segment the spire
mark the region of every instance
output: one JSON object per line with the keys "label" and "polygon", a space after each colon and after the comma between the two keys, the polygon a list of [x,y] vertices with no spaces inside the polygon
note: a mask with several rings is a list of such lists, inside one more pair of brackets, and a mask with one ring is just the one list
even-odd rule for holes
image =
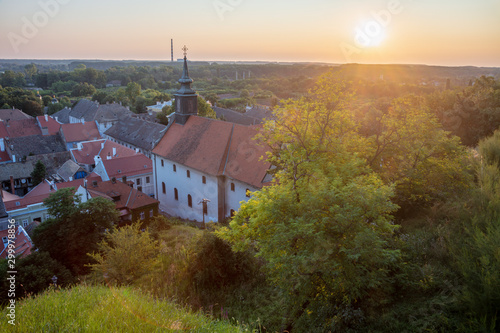
{"label": "spire", "polygon": [[191,89],[191,85],[193,81],[189,76],[189,74],[187,62],[187,51],[188,49],[185,45],[182,50],[184,51],[184,60],[182,77],[177,81],[181,84],[181,88],[176,92],[179,94],[193,94],[196,92]]}

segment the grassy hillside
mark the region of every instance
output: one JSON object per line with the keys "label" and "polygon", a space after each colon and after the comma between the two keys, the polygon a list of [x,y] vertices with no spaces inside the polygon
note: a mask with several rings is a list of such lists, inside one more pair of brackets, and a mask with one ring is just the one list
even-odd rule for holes
{"label": "grassy hillside", "polygon": [[1,316],[4,320],[0,321],[0,332],[7,332],[130,332],[241,332],[245,330],[225,322],[212,320],[201,314],[192,313],[168,302],[155,300],[131,288],[121,288],[93,287],[81,285],[67,290],[50,290],[36,297],[18,301],[16,309],[16,326],[14,327],[7,322],[6,318],[7,311],[3,308]]}

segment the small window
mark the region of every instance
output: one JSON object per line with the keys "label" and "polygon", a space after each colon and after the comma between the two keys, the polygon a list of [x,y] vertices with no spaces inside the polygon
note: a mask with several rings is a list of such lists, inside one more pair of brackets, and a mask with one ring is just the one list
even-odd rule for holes
{"label": "small window", "polygon": [[250,197],[251,195],[250,191],[247,187],[246,192],[246,197]]}
{"label": "small window", "polygon": [[187,178],[190,178],[190,170],[187,170]]}
{"label": "small window", "polygon": [[154,212],[152,208],[149,212],[149,217],[153,217],[154,213]]}
{"label": "small window", "polygon": [[205,184],[206,184],[206,177],[204,176],[202,176],[202,183]]}
{"label": "small window", "polygon": [[22,222],[23,227],[27,227],[29,223],[29,220],[27,219],[23,219]]}
{"label": "small window", "polygon": [[146,178],[146,184],[149,184],[150,182],[150,178],[148,175]]}
{"label": "small window", "polygon": [[143,220],[145,219],[145,214],[146,213],[142,212],[140,214],[140,219]]}
{"label": "small window", "polygon": [[176,172],[176,166],[174,163],[173,168],[173,172]]}
{"label": "small window", "polygon": [[141,180],[139,177],[136,181],[136,185],[141,185]]}
{"label": "small window", "polygon": [[235,184],[233,183],[231,183],[231,191],[233,191],[234,193],[235,189]]}
{"label": "small window", "polygon": [[192,208],[192,199],[191,195],[188,195],[188,206]]}
{"label": "small window", "polygon": [[162,190],[163,194],[166,194],[166,186],[164,182],[162,182]]}
{"label": "small window", "polygon": [[137,189],[138,191],[142,192],[142,186],[138,186]]}
{"label": "small window", "polygon": [[178,200],[178,192],[177,188],[174,188],[174,196],[175,200],[179,201]]}
{"label": "small window", "polygon": [[161,166],[164,167],[164,160],[161,160]]}

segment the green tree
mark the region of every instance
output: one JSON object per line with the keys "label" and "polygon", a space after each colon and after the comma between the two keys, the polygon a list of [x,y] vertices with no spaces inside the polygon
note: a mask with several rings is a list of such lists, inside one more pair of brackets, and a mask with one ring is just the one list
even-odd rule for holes
{"label": "green tree", "polygon": [[204,117],[214,119],[216,119],[216,114],[212,107],[205,101],[202,97],[198,96],[198,115]]}
{"label": "green tree", "polygon": [[118,213],[113,202],[102,198],[94,198],[84,203],[80,203],[80,198],[73,193],[74,188],[59,190],[44,201],[51,218],[36,228],[32,238],[36,247],[41,251],[49,252],[50,256],[63,264],[75,275],[85,274],[90,270],[85,266],[90,263],[90,259],[86,254],[97,250],[97,245],[103,238],[106,230],[111,229],[118,221]]}
{"label": "green tree", "polygon": [[27,65],[25,65],[24,68],[26,74],[26,78],[29,82],[33,82],[33,77],[37,74],[38,70],[35,64],[33,63]]}
{"label": "green tree", "polygon": [[[356,315],[381,303],[391,288],[391,267],[398,262],[399,252],[390,248],[389,241],[395,228],[391,221],[391,214],[398,207],[390,201],[394,189],[382,183],[381,179],[367,167],[365,162],[356,155],[364,141],[355,131],[356,125],[347,110],[351,96],[344,84],[327,75],[320,80],[318,86],[312,91],[314,98],[286,102],[283,107],[275,110],[275,121],[265,123],[262,137],[264,141],[272,147],[268,159],[275,167],[275,184],[254,193],[247,203],[243,203],[230,224],[230,228],[224,228],[217,234],[232,243],[235,250],[243,250],[255,246],[258,257],[264,258],[267,275],[282,291],[288,305],[285,315],[286,329],[304,330],[309,327],[324,331],[346,328],[361,317]],[[309,312],[316,312],[316,316],[309,316]]]}
{"label": "green tree", "polygon": [[152,238],[148,231],[141,231],[140,222],[117,229],[115,226],[111,232],[108,232],[103,240],[98,244],[97,248],[98,252],[94,252],[88,255],[97,263],[91,265],[93,271],[98,272],[108,283],[120,285],[129,285],[147,280],[149,275],[153,274],[157,268],[159,251],[158,242]]}
{"label": "green tree", "polygon": [[141,93],[141,85],[135,82],[131,82],[129,83],[128,83],[126,88],[125,91],[127,96],[134,105],[136,100],[136,99]]}
{"label": "green tree", "polygon": [[91,84],[84,82],[85,83],[80,83],[75,86],[74,87],[72,91],[72,96],[76,97],[83,96],[88,96],[92,95],[96,92],[96,88]]}
{"label": "green tree", "polygon": [[41,183],[44,179],[47,173],[46,171],[46,167],[42,161],[38,160],[35,165],[33,170],[31,174],[32,182],[33,186],[36,186]]}

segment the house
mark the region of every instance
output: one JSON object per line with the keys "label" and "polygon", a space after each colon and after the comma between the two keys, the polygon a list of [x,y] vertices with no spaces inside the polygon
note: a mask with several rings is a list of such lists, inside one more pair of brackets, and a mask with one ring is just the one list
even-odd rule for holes
{"label": "house", "polygon": [[166,126],[158,123],[154,123],[141,119],[130,117],[121,119],[105,132],[105,137],[110,140],[137,151],[145,155],[149,158],[151,158],[151,152],[156,144],[163,136],[167,128]]}
{"label": "house", "polygon": [[139,154],[135,151],[124,146],[107,139],[102,139],[100,140],[84,142],[78,144],[78,148],[70,150],[73,160],[81,166],[88,172],[94,171],[93,170],[100,160],[104,160],[132,156]]}
{"label": "house", "polygon": [[62,124],[60,129],[60,133],[65,143],[68,150],[78,147],[78,143],[95,140],[101,139],[100,133],[95,122],[91,120],[91,122],[76,123],[66,124]]}
{"label": "house", "polygon": [[51,117],[46,114],[46,115],[42,116],[38,116],[36,119],[38,125],[42,132],[42,135],[57,135],[59,132],[61,125],[62,124],[57,121]]}
{"label": "house", "polygon": [[70,123],[69,116],[71,109],[66,107],[65,108],[53,114],[52,117],[54,119],[61,124],[68,124]]}
{"label": "house", "polygon": [[267,172],[271,164],[260,159],[268,149],[257,145],[253,139],[257,132],[257,128],[197,116],[196,94],[190,87],[192,81],[188,75],[187,62],[185,58],[182,78],[179,80],[181,87],[175,95],[176,108],[169,126],[165,134],[153,150],[153,170],[155,177],[156,193],[161,209],[172,215],[199,221],[205,220],[222,221],[239,209],[240,202],[248,200],[252,192],[260,189],[270,180]]}
{"label": "house", "polygon": [[259,119],[248,116],[239,112],[228,109],[217,107],[213,107],[214,112],[215,112],[218,119],[224,119],[224,120],[229,122],[247,126],[252,125],[260,124],[261,122]]}
{"label": "house", "polygon": [[0,109],[0,120],[6,121],[8,120],[12,121],[19,120],[27,119],[31,119],[32,117],[18,109]]}
{"label": "house", "polygon": [[172,101],[168,101],[166,102],[157,102],[155,105],[147,106],[146,107],[148,114],[152,115],[163,111],[161,110],[166,106],[172,106]]}
{"label": "house", "polygon": [[66,152],[66,146],[59,135],[44,136],[40,135],[36,135],[20,137],[16,137],[6,140],[7,147],[7,151],[10,157],[13,162],[19,162],[26,161],[27,157],[62,152]]}
{"label": "house", "polygon": [[70,188],[72,187],[76,189],[84,184],[83,178],[69,182],[61,183],[55,183],[45,180],[34,188],[22,198],[14,198],[13,200],[5,201],[5,207],[11,219],[15,219],[17,225],[19,225],[26,229],[34,222],[43,222],[50,218],[50,216],[47,212],[47,208],[44,206],[43,201],[58,190],[64,188]]}
{"label": "house", "polygon": [[127,108],[118,103],[105,104],[101,104],[84,99],[82,99],[77,104],[69,113],[69,119],[71,123],[96,122],[101,135],[108,129],[122,118],[133,115],[133,113]]}
{"label": "house", "polygon": [[65,182],[74,180],[75,179],[79,179],[87,177],[87,173],[82,167],[72,160],[67,160],[69,161],[65,162],[57,172],[57,176],[58,174]]}
{"label": "house", "polygon": [[10,238],[9,230],[0,230],[0,236],[2,240],[0,244],[0,259],[4,259],[8,258],[8,248],[9,242],[14,245],[14,254],[16,258],[22,258],[30,254],[33,248],[33,243],[30,237],[24,228],[20,226],[16,226],[14,229],[14,239]]}
{"label": "house", "polygon": [[93,172],[100,176],[104,182],[114,178],[124,182],[132,181],[134,188],[148,195],[154,197],[155,193],[155,185],[153,175],[153,168],[151,159],[142,154],[135,154],[137,155],[124,157],[101,160],[96,166]]}
{"label": "house", "polygon": [[83,203],[89,198],[102,197],[111,200],[115,203],[116,207],[120,214],[121,224],[127,224],[131,222],[140,221],[147,222],[151,218],[157,215],[159,202],[155,199],[132,187],[130,182],[121,182],[114,178],[104,182],[94,181],[78,188],[76,194],[81,194]]}

